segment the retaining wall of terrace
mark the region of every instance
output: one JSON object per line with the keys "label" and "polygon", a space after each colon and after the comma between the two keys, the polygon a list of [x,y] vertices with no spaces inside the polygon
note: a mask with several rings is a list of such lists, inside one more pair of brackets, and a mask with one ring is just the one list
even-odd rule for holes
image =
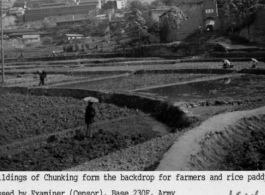
{"label": "retaining wall of terrace", "polygon": [[184,111],[179,107],[171,104],[161,99],[157,98],[146,97],[133,94],[134,93],[110,93],[102,91],[98,91],[77,89],[44,88],[37,88],[15,87],[0,87],[0,92],[7,91],[5,92],[16,93],[43,96],[71,97],[79,99],[83,99],[85,97],[92,96],[98,98],[102,102],[114,104],[121,107],[126,107],[132,109],[137,109],[141,110],[146,113],[149,113],[158,120],[165,123],[169,126],[176,127],[185,127],[189,126],[191,122],[189,117],[187,117]]}
{"label": "retaining wall of terrace", "polygon": [[134,74],[153,74],[170,73],[186,73],[203,74],[224,74],[233,73],[236,71],[232,69],[203,69],[195,68],[193,69],[173,69],[155,70],[143,70],[135,71]]}
{"label": "retaining wall of terrace", "polygon": [[49,61],[66,60],[77,59],[94,58],[105,58],[122,57],[132,57],[132,54],[128,53],[104,53],[100,54],[85,54],[73,55],[57,56],[41,57],[23,58],[9,58],[5,59],[6,64],[7,63],[14,62],[24,62],[41,61]]}
{"label": "retaining wall of terrace", "polygon": [[[121,74],[130,73],[133,71],[120,71],[116,70],[108,71],[56,71],[52,70],[54,71],[47,71],[46,70],[47,74],[52,75],[60,74],[77,76],[90,75],[98,74],[102,75],[115,74]],[[19,71],[18,70],[14,72],[10,71],[4,73],[7,75],[11,75],[24,74],[36,74],[36,70],[22,71],[23,70]],[[1,74],[1,70],[0,72]]]}
{"label": "retaining wall of terrace", "polygon": [[227,58],[234,58],[232,57],[239,58],[259,58],[264,60],[265,52],[265,51],[256,51],[252,52],[240,51],[237,51],[233,52],[214,52],[210,53],[211,58],[212,57]]}

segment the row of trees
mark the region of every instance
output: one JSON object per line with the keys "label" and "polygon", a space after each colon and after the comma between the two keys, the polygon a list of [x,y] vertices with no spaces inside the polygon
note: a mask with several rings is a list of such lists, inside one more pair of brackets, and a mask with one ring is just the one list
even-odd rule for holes
{"label": "row of trees", "polygon": [[[24,7],[26,1],[28,3],[27,7],[28,6],[32,8],[38,8],[42,6],[40,5],[44,2],[39,1],[41,2],[36,1],[32,2],[24,0],[16,0],[16,1],[13,6],[14,7]],[[58,0],[46,0],[45,3],[57,3],[61,1]]]}
{"label": "row of trees", "polygon": [[220,4],[221,2],[222,9],[220,9],[220,17],[223,31],[224,30],[238,31],[241,29],[245,27],[250,28],[250,27],[253,23],[255,19],[255,15],[258,10],[264,8],[264,5],[265,1],[263,0],[221,0]]}

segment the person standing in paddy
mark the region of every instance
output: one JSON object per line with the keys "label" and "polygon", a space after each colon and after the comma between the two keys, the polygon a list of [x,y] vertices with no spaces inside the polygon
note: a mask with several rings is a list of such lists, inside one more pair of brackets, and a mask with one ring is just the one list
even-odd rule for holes
{"label": "person standing in paddy", "polygon": [[47,73],[44,71],[37,71],[37,72],[39,75],[40,83],[39,81],[39,86],[46,84],[45,83],[45,78],[47,77]]}
{"label": "person standing in paddy", "polygon": [[94,107],[93,106],[93,100],[88,100],[88,104],[86,108],[85,117],[85,122],[87,126],[86,132],[85,136],[88,137],[92,138],[93,137],[93,133],[92,124],[94,122],[94,118],[96,114],[96,111]]}

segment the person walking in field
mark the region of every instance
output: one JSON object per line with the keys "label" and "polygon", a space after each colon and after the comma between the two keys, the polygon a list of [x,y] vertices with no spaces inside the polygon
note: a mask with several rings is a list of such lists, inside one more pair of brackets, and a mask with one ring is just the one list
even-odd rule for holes
{"label": "person walking in field", "polygon": [[37,71],[37,72],[39,75],[40,83],[39,81],[39,86],[44,85],[45,85],[45,78],[47,78],[47,73],[44,71]]}
{"label": "person walking in field", "polygon": [[83,99],[88,102],[88,104],[86,108],[85,117],[85,122],[87,126],[86,132],[85,136],[88,137],[92,138],[93,137],[93,133],[92,124],[94,122],[94,118],[96,115],[96,111],[94,107],[93,106],[93,102],[98,102],[98,100],[97,99],[92,97],[88,97],[88,98]]}

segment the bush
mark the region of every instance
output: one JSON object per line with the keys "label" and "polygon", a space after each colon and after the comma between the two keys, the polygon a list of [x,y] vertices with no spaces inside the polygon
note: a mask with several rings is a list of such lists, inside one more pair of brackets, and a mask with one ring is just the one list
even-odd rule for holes
{"label": "bush", "polygon": [[53,40],[53,38],[51,37],[44,37],[41,41],[43,45],[48,45],[52,44]]}

